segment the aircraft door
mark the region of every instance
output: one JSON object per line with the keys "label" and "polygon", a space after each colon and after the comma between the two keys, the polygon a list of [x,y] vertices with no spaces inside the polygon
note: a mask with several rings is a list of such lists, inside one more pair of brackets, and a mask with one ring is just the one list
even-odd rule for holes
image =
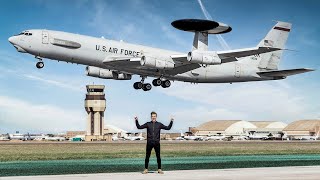
{"label": "aircraft door", "polygon": [[239,64],[235,64],[235,77],[239,78],[241,74],[241,66]]}
{"label": "aircraft door", "polygon": [[48,31],[42,31],[42,43],[44,44],[48,44],[49,42],[49,35]]}

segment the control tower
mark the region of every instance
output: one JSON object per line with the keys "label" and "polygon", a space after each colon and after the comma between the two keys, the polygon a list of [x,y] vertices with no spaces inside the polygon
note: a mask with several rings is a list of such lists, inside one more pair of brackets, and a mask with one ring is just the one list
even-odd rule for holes
{"label": "control tower", "polygon": [[106,101],[104,91],[105,86],[103,85],[87,85],[86,88],[87,88],[87,92],[85,100],[85,108],[88,114],[87,119],[87,132],[85,138],[86,141],[104,141],[108,139],[108,138],[104,136],[104,112],[106,108]]}

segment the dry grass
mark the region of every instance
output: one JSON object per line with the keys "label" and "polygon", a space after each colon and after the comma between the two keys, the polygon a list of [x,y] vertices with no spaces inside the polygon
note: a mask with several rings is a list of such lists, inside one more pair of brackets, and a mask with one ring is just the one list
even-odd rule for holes
{"label": "dry grass", "polygon": [[[40,160],[49,160],[72,159],[97,159],[120,158],[140,158],[145,156],[145,142],[105,143],[24,143],[26,142],[18,143],[7,142],[0,144],[0,161]],[[240,155],[249,155],[292,154],[320,154],[320,142],[315,141],[303,142],[221,142],[167,142],[163,141],[161,147],[162,157],[179,157],[202,156]]]}

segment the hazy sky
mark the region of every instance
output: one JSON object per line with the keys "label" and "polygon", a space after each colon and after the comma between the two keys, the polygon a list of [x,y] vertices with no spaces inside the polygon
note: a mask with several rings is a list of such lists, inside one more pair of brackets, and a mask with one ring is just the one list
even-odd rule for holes
{"label": "hazy sky", "polygon": [[[176,120],[172,131],[186,131],[189,126],[196,126],[203,122],[216,119],[267,120],[278,120],[288,123],[297,119],[320,118],[319,70],[314,72],[293,76],[281,81],[225,84],[202,84],[194,85],[187,83],[174,82],[170,88],[166,89],[155,87],[148,92],[134,90],[132,84],[140,79],[136,77],[129,81],[102,80],[85,76],[85,66],[69,64],[45,59],[45,68],[40,70],[35,67],[36,60],[30,55],[18,53],[7,40],[11,35],[16,34],[25,29],[52,29],[117,40],[140,44],[183,52],[190,51],[192,44],[193,34],[174,29],[170,24],[174,20],[184,18],[205,18],[197,0],[184,1],[164,0],[158,1],[144,0],[94,1],[78,1],[12,0],[2,2],[0,8],[0,133],[13,132],[17,130],[24,132],[62,132],[66,130],[85,130],[86,113],[84,107],[85,85],[89,83],[104,84],[106,89],[107,108],[106,112],[105,123],[114,125],[126,130],[138,132],[133,122],[133,115],[139,115],[141,123],[149,120],[149,111],[158,111],[159,120],[165,124],[169,122],[169,116],[173,114]],[[214,20],[224,22],[232,27],[233,31],[222,36],[231,48],[255,47],[275,23],[273,20],[287,21],[293,23],[293,28],[290,33],[287,48],[296,51],[286,51],[280,65],[281,69],[306,67],[320,69],[320,61],[319,56],[320,26],[318,22],[320,5],[320,1],[271,0],[267,1],[236,0],[232,1],[204,0],[203,4]],[[209,49],[221,50],[222,47],[216,37],[210,36],[209,43]],[[147,78],[146,82],[151,82],[152,78]]]}

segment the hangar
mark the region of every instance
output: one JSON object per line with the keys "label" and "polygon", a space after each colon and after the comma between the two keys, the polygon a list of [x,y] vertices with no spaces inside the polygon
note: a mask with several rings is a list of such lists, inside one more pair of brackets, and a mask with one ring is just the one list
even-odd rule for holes
{"label": "hangar", "polygon": [[299,120],[291,123],[283,130],[286,135],[291,139],[303,139],[306,137],[316,137],[316,139],[318,138],[320,131],[320,120]]}
{"label": "hangar", "polygon": [[125,137],[128,132],[122,129],[112,125],[108,124],[109,125],[105,125],[104,130],[104,134],[116,134],[118,138],[119,137]]}
{"label": "hangar", "polygon": [[195,128],[195,134],[199,136],[207,136],[220,135],[237,136],[246,135],[245,129],[251,128],[255,128],[257,127],[253,124],[249,122],[241,120],[211,120],[213,121],[206,122],[202,124]]}

